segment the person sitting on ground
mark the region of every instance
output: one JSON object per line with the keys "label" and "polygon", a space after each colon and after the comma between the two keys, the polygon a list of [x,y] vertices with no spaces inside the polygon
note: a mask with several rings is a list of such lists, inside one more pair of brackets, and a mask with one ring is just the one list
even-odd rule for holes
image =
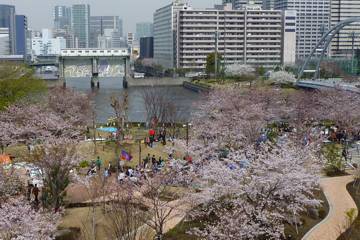
{"label": "person sitting on ground", "polygon": [[158,162],[157,166],[158,164],[158,168],[160,168],[164,167],[164,161],[161,157],[160,155]]}
{"label": "person sitting on ground", "polygon": [[123,172],[120,172],[118,176],[118,180],[119,182],[123,182],[125,180],[126,176],[127,175]]}
{"label": "person sitting on ground", "polygon": [[152,170],[154,174],[155,173],[158,171],[158,166],[156,160],[155,162],[152,166]]}
{"label": "person sitting on ground", "polygon": [[96,163],[92,163],[92,164],[89,169],[87,173],[88,176],[95,174],[96,174],[97,169],[96,171],[97,168],[95,164]]}
{"label": "person sitting on ground", "polygon": [[153,167],[156,163],[156,159],[154,154],[151,159],[152,165]]}
{"label": "person sitting on ground", "polygon": [[127,176],[132,177],[133,177],[133,174],[134,172],[132,168],[129,168],[127,171]]}
{"label": "person sitting on ground", "polygon": [[109,177],[109,171],[106,167],[104,171],[104,176],[105,178]]}

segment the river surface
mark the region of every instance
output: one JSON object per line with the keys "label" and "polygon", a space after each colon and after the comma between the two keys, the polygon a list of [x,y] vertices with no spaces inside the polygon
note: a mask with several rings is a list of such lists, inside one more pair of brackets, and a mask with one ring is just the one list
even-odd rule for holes
{"label": "river surface", "polygon": [[[97,121],[101,123],[106,123],[109,118],[114,116],[114,113],[110,105],[110,100],[111,96],[119,96],[124,91],[128,92],[129,105],[128,118],[130,122],[146,122],[146,115],[144,102],[142,96],[142,91],[147,87],[131,87],[127,89],[123,89],[122,84],[122,80],[119,78],[100,78],[100,88],[94,91],[94,99],[97,117]],[[180,86],[172,86],[170,87],[154,87],[162,90],[162,92],[175,104],[178,111],[179,121],[183,122],[189,120],[196,103],[202,98],[198,93],[186,89]],[[66,81],[67,87],[88,93],[92,92],[90,86],[90,78],[67,78]]]}

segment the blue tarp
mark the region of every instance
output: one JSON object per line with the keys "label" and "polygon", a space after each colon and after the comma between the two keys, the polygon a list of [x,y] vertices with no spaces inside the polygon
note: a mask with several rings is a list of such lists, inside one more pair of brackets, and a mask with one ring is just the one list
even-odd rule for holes
{"label": "blue tarp", "polygon": [[112,133],[117,132],[117,128],[113,127],[105,127],[101,128],[97,128],[98,131],[100,131]]}

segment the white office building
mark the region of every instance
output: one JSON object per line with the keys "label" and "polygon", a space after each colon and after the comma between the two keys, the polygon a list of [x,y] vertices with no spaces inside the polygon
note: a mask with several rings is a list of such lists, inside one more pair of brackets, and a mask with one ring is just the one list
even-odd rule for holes
{"label": "white office building", "polygon": [[9,28],[0,28],[0,55],[9,55],[11,54],[10,49],[10,41]]}
{"label": "white office building", "polygon": [[52,32],[48,29],[43,29],[42,32],[41,36],[32,37],[32,55],[38,56],[45,55],[59,55],[61,51],[61,50],[66,48],[66,39],[59,37],[53,38]]}
{"label": "white office building", "polygon": [[297,31],[296,56],[297,59],[303,59],[307,57],[318,42],[321,38],[325,31],[329,28],[330,22],[330,6],[331,0],[275,0],[275,9],[284,10],[296,10],[297,12],[296,33]]}
{"label": "white office building", "polygon": [[187,9],[188,5],[182,1],[176,0],[170,4],[155,11],[154,16],[154,53],[154,60],[159,64],[167,68],[173,68],[176,64],[175,65],[176,55],[176,42],[175,44],[176,37],[176,33],[177,25],[176,27],[177,14],[178,10]]}
{"label": "white office building", "polygon": [[[352,50],[354,46],[354,50],[359,49],[360,45],[360,23],[358,22],[344,28],[336,35],[332,41],[331,46],[331,50],[330,52],[332,57],[348,57],[348,58],[352,56]],[[342,21],[346,19],[356,17],[360,17],[360,0],[331,0],[331,27],[335,26]]]}
{"label": "white office building", "polygon": [[[262,10],[261,6],[249,5],[240,10],[196,9],[190,8],[179,10],[178,14],[177,35],[177,49],[176,68],[182,68],[191,69],[195,71],[203,71],[206,67],[206,59],[208,55],[216,51],[221,54],[225,65],[236,63],[247,64],[269,68],[279,65],[295,63],[296,37],[296,11]],[[224,9],[229,9],[226,5]]]}

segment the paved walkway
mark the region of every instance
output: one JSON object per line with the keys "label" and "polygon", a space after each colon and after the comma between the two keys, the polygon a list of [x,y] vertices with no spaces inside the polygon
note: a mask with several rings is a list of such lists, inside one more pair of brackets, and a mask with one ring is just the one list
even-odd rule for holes
{"label": "paved walkway", "polygon": [[347,220],[345,213],[349,210],[353,208],[357,209],[356,205],[346,188],[346,185],[354,180],[353,175],[341,177],[324,178],[320,180],[320,185],[328,201],[330,208],[329,213],[326,218],[312,229],[304,236],[302,240],[336,240],[340,235],[343,230]]}

